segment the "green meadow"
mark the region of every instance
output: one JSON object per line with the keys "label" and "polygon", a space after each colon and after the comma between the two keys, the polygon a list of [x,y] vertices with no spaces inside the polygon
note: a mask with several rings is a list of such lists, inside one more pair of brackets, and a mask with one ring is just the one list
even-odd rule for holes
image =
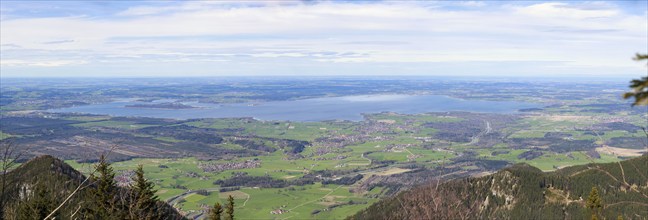
{"label": "green meadow", "polygon": [[[314,144],[305,148],[296,158],[292,158],[282,150],[251,157],[240,157],[225,161],[203,161],[195,157],[173,158],[140,158],[112,163],[113,167],[118,174],[135,169],[139,164],[143,165],[147,178],[154,182],[160,199],[168,201],[190,217],[199,216],[207,208],[217,202],[224,203],[230,194],[235,198],[238,219],[341,219],[369,206],[384,195],[386,189],[376,186],[368,191],[356,190],[370,175],[390,175],[411,171],[405,167],[414,164],[430,168],[438,167],[468,152],[476,153],[475,159],[506,161],[512,163],[527,163],[547,172],[562,167],[593,162],[600,163],[621,160],[616,156],[601,153],[600,158],[591,158],[583,151],[557,153],[544,149],[536,149],[544,154],[530,160],[520,159],[519,155],[531,149],[511,149],[503,142],[490,147],[481,147],[474,143],[461,143],[435,139],[434,135],[440,130],[424,126],[428,123],[454,123],[466,120],[458,117],[423,114],[415,115],[403,115],[387,113],[366,115],[366,121],[376,122],[377,129],[365,131],[366,140],[341,147],[329,147],[314,141],[322,137],[344,137],[356,134],[367,127],[361,123],[348,121],[302,122],[261,121],[242,119],[205,119],[182,123],[186,125],[202,128],[227,129],[241,129],[241,134],[251,134],[261,137],[309,141]],[[608,140],[615,137],[636,137],[641,134],[617,130],[597,136],[574,130],[573,127],[592,125],[590,121],[566,120],[557,120],[545,117],[524,117],[498,132],[508,133],[507,138],[544,138],[548,132],[560,132],[575,140]],[[324,185],[320,182],[279,188],[240,187],[237,191],[220,192],[221,187],[213,182],[231,178],[234,174],[243,172],[250,176],[266,176],[276,179],[289,181],[298,179],[309,173],[330,170],[347,171],[352,174],[365,174],[364,179],[350,185]],[[100,117],[80,116],[74,126],[111,128],[129,131],[154,125],[109,120]],[[219,172],[205,172],[198,166],[202,163],[242,162],[247,160],[260,160],[260,166],[252,168],[232,169]],[[66,161],[86,174],[92,169],[91,164],[81,164],[74,161]],[[219,147],[231,149],[242,149],[244,147],[224,141]],[[170,143],[181,141],[171,137],[161,136],[152,138]],[[468,164],[460,168],[469,171],[478,171],[480,167]],[[0,133],[0,138],[7,138],[10,134]],[[377,169],[376,164],[388,164]],[[285,213],[279,214],[270,213],[279,210]],[[492,154],[496,151],[506,153]],[[198,189],[206,192],[197,193]],[[317,154],[322,151],[327,153]]]}

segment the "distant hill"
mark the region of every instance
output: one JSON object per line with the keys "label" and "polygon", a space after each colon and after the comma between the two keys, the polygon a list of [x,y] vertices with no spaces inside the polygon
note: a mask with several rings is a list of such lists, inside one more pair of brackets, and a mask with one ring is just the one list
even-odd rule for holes
{"label": "distant hill", "polygon": [[[3,208],[3,215],[0,219],[43,219],[37,215],[46,215],[65,200],[83,181],[86,177],[82,174],[67,164],[60,160],[51,156],[40,156],[28,161],[7,174],[7,186],[5,190],[4,199],[8,202]],[[56,219],[88,219],[81,214],[86,210],[92,209],[92,197],[89,190],[94,186],[87,183],[57,212]],[[184,219],[184,217],[173,208],[166,203],[158,201],[157,210],[164,219]],[[123,188],[119,188],[120,191],[126,192],[119,195],[128,195],[128,189]],[[23,213],[31,213],[28,217]]]}
{"label": "distant hill", "polygon": [[517,164],[491,175],[475,178],[458,179],[438,184],[434,182],[405,191],[394,197],[380,201],[349,218],[358,220],[391,219],[590,219],[593,212],[586,208],[586,204],[593,187],[597,187],[603,206],[599,219],[617,219],[619,215],[624,219],[648,219],[648,154],[640,157],[619,162],[602,164],[592,164],[569,167],[546,173],[526,164]]}

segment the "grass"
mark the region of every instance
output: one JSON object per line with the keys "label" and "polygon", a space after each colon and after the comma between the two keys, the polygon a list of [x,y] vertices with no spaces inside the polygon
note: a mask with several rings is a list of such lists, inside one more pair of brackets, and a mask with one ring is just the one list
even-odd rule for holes
{"label": "grass", "polygon": [[[353,186],[323,185],[319,183],[275,189],[243,188],[237,191],[221,193],[218,185],[214,185],[214,181],[230,178],[233,172],[245,172],[253,176],[269,176],[273,178],[291,180],[300,178],[309,172],[328,170],[351,170],[368,175],[386,175],[400,173],[407,170],[398,168],[413,163],[428,167],[434,167],[468,151],[475,151],[480,159],[508,161],[512,163],[524,162],[545,171],[553,170],[560,167],[595,162],[611,162],[620,160],[615,156],[602,154],[600,159],[591,159],[582,152],[574,152],[561,154],[543,150],[544,155],[531,160],[519,159],[518,156],[530,149],[511,149],[503,142],[491,148],[477,148],[456,143],[432,140],[435,149],[423,148],[426,143],[416,138],[430,138],[436,133],[436,129],[422,127],[423,124],[431,122],[459,122],[462,118],[436,116],[427,114],[409,115],[387,114],[366,115],[367,119],[375,121],[380,120],[387,124],[392,123],[397,126],[384,133],[380,131],[367,133],[370,138],[363,142],[338,148],[329,148],[330,152],[323,155],[314,154],[323,146],[307,146],[301,154],[303,158],[291,161],[281,150],[253,157],[237,158],[228,162],[258,159],[261,165],[255,168],[229,170],[217,173],[203,171],[197,166],[204,162],[192,157],[172,159],[142,158],[113,163],[116,173],[134,169],[139,164],[143,164],[146,176],[156,184],[157,194],[161,199],[166,200],[189,190],[207,189],[214,190],[208,195],[189,194],[178,206],[183,212],[196,213],[206,206],[211,206],[216,202],[225,203],[228,195],[233,195],[237,208],[237,219],[342,219],[376,202],[384,189],[378,186],[368,192],[358,193],[348,192]],[[355,129],[361,126],[353,122],[301,122],[259,121],[240,119],[205,119],[184,123],[191,126],[220,129],[229,128],[242,128],[242,135],[249,134],[265,137],[312,141],[317,138],[345,134],[356,134]],[[575,140],[598,140],[598,137],[574,130],[574,127],[590,126],[592,122],[550,120],[544,117],[527,117],[508,127],[497,131],[506,134],[511,134],[507,138],[543,138],[547,132],[569,133]],[[106,127],[129,130],[146,127],[151,125],[106,120],[101,117],[83,117],[73,119],[81,122],[74,126],[89,127]],[[609,131],[600,137],[605,140],[615,137],[626,137],[638,135],[622,131]],[[372,170],[373,163],[378,161],[395,161],[396,163],[380,170]],[[72,166],[86,172],[90,170],[90,166],[69,161]],[[242,149],[240,145],[224,143],[217,146],[232,149]],[[167,142],[177,142],[178,140],[168,137],[157,136],[152,138]],[[290,210],[278,216],[269,213],[276,209]],[[398,151],[387,151],[388,147],[399,146]],[[505,151],[509,152],[493,156],[492,151]],[[420,128],[413,132],[406,130],[407,126]],[[475,170],[477,166],[464,166],[464,170]],[[412,163],[409,158],[413,155],[417,156]],[[226,161],[212,161],[209,163],[223,163]],[[0,132],[0,138],[9,134]],[[440,148],[449,150],[434,150]]]}
{"label": "grass", "polygon": [[70,117],[66,117],[65,119],[69,120],[78,121],[89,122],[94,121],[109,120],[110,118],[110,116],[74,116]]}
{"label": "grass", "polygon": [[[348,188],[331,185],[324,186],[318,183],[313,185],[290,187],[295,190],[285,189],[255,189],[249,188],[227,193],[212,192],[207,196],[191,194],[183,199],[186,200],[178,205],[184,211],[199,211],[203,205],[212,205],[216,202],[224,203],[228,195],[233,194],[236,203],[242,205],[248,197],[250,198],[245,207],[241,208],[238,215],[241,219],[252,218],[263,218],[272,217],[269,213],[274,206],[270,204],[283,204],[287,207],[297,207],[285,217],[293,216],[297,218],[311,218],[310,213],[314,210],[327,208],[325,206],[317,203],[323,196],[332,191],[338,195],[346,194],[346,197],[336,197],[333,202],[349,202],[344,200],[351,198],[358,201],[367,200],[361,195],[348,194]],[[166,200],[185,191],[184,189],[176,189],[172,185],[181,185],[191,189],[218,188],[212,182],[218,179],[230,177],[230,171],[219,173],[205,173],[196,166],[200,162],[194,158],[182,158],[180,159],[135,159],[111,164],[117,173],[122,171],[134,169],[138,164],[143,164],[147,177],[156,183],[157,194],[162,200]],[[299,177],[304,174],[295,166],[310,167],[315,161],[300,161],[294,165],[290,161],[280,160],[278,154],[258,158],[269,161],[256,169],[243,169],[235,171],[247,172],[251,175],[263,175],[268,174],[276,178],[291,176]],[[356,204],[326,214],[328,215],[342,217],[366,207],[368,204]],[[337,162],[324,161],[311,168],[314,170],[333,169]],[[80,164],[73,161],[65,161],[74,167],[87,173],[92,167],[88,164]],[[186,175],[189,171],[199,173],[202,178],[190,177]],[[168,168],[159,168],[160,165],[168,166]]]}
{"label": "grass", "polygon": [[[285,218],[303,219],[322,218],[332,218],[336,219],[343,218],[360,210],[378,200],[366,198],[362,195],[357,195],[349,192],[348,187],[344,187],[336,185],[328,185],[314,184],[314,185],[299,187],[292,187],[288,189],[268,189],[246,188],[237,191],[222,193],[212,193],[207,196],[193,194],[186,197],[184,202],[179,205],[184,211],[196,211],[205,205],[211,206],[216,202],[223,204],[227,203],[227,198],[230,194],[234,199],[237,219],[262,219]],[[312,215],[313,211],[318,210],[322,211],[334,204],[348,204],[353,199],[353,204],[342,206],[338,208]],[[280,215],[271,214],[270,212],[279,209],[289,211]],[[373,195],[381,193],[378,191],[373,191]]]}
{"label": "grass", "polygon": [[546,132],[542,131],[532,130],[522,130],[512,134],[509,138],[541,138],[545,136]]}
{"label": "grass", "polygon": [[379,120],[388,120],[393,121],[397,124],[403,124],[407,121],[416,121],[417,125],[421,125],[426,123],[435,122],[458,122],[464,120],[461,118],[446,116],[438,116],[426,114],[406,115],[390,113],[386,114],[376,114],[366,115],[367,119],[378,121]]}
{"label": "grass", "polygon": [[587,156],[585,152],[573,152],[561,154],[552,152],[544,151],[542,156],[529,160],[516,158],[520,154],[529,150],[527,149],[520,149],[518,150],[511,150],[509,153],[492,156],[489,151],[480,151],[479,155],[481,158],[497,160],[503,160],[518,163],[527,163],[544,171],[551,171],[562,167],[585,164],[594,162],[597,163],[603,163],[619,161],[621,159],[613,155],[601,154],[601,158],[591,158]]}
{"label": "grass", "polygon": [[332,132],[341,133],[351,133],[352,122],[303,122],[299,123],[280,121],[257,121],[249,123],[244,120],[236,119],[206,119],[204,120],[184,123],[188,125],[205,128],[212,128],[221,129],[237,127],[244,128],[246,133],[252,134],[263,137],[283,138],[288,139],[311,141],[318,137]]}
{"label": "grass", "polygon": [[87,127],[106,127],[113,128],[130,130],[134,129],[138,129],[146,127],[153,126],[153,125],[138,124],[134,124],[130,122],[124,121],[90,121],[92,122],[87,122],[83,123],[75,124],[72,126]]}
{"label": "grass", "polygon": [[6,139],[12,137],[14,137],[14,135],[8,134],[1,131],[0,132],[0,140]]}
{"label": "grass", "polygon": [[160,136],[158,137],[154,137],[152,138],[158,140],[162,141],[175,143],[180,142],[181,142],[181,140],[177,140],[177,139],[170,137],[166,137]]}

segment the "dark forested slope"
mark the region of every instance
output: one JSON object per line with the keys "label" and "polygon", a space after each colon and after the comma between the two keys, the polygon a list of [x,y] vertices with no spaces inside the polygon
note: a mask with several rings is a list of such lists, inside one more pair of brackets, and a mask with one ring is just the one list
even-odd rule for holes
{"label": "dark forested slope", "polygon": [[[600,219],[616,219],[620,216],[624,219],[648,219],[648,154],[644,156],[619,162],[602,164],[592,164],[570,167],[546,173],[526,164],[517,164],[491,175],[475,178],[458,179],[438,184],[432,183],[411,189],[391,198],[383,200],[352,216],[348,219],[544,219],[590,219],[594,214]],[[592,189],[596,188],[600,202],[600,208],[595,204],[590,209]]]}
{"label": "dark forested slope", "polygon": [[[4,187],[0,186],[3,205],[0,219],[42,219],[46,216],[67,198],[86,178],[85,176],[59,159],[49,156],[39,156],[21,165],[7,174],[6,178],[0,177],[0,181],[5,181]],[[54,215],[55,219],[92,219],[103,218],[96,214],[98,208],[95,198],[92,193],[92,189],[97,187],[88,180]],[[140,219],[185,219],[176,210],[164,202],[158,201],[155,207],[155,217],[147,216]],[[131,190],[118,186],[115,190],[119,192],[115,197],[116,204],[127,204],[129,200],[129,195],[133,195]],[[126,205],[117,205],[112,211],[111,215],[122,216],[117,218],[127,218],[127,212],[131,211]]]}

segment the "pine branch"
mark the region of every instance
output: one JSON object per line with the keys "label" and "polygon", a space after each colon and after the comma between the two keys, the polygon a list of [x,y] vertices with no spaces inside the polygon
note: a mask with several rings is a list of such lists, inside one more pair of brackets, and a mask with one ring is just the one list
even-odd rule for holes
{"label": "pine branch", "polygon": [[[97,172],[97,168],[95,168],[94,171],[92,171],[90,175],[87,176],[71,194],[52,211],[49,214],[49,215],[44,218],[44,220],[48,220],[50,219],[54,220],[54,218],[52,216],[70,200],[83,186],[91,177],[95,173]],[[105,157],[109,156],[116,147],[114,144],[106,154],[107,156]]]}

